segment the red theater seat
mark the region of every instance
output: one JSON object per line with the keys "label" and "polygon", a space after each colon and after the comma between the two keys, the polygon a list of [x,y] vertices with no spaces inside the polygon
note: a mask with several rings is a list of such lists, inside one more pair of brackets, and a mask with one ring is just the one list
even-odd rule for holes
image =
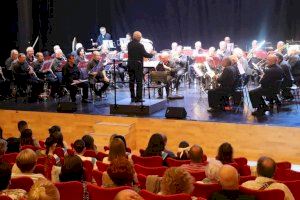
{"label": "red theater seat", "polygon": [[147,176],[146,176],[142,174],[138,174],[137,176],[140,188],[142,189],[146,189],[146,182]]}
{"label": "red theater seat", "polygon": [[148,175],[157,175],[161,177],[162,177],[164,173],[167,169],[168,168],[163,166],[159,167],[148,167],[142,166],[138,164],[135,164],[134,167],[137,174],[142,174],[147,176]]}
{"label": "red theater seat", "polygon": [[270,190],[264,190],[262,191],[258,190],[254,190],[246,188],[240,186],[240,191],[245,194],[255,196],[257,200],[283,200],[285,196],[284,192],[283,191],[278,189]]}
{"label": "red theater seat", "polygon": [[98,168],[98,170],[102,172],[106,171],[109,165],[109,164],[102,163],[101,161],[97,161],[96,164]]}
{"label": "red theater seat", "polygon": [[278,162],[276,163],[276,167],[280,168],[281,169],[291,169],[291,163],[287,161],[282,161],[284,162]]}
{"label": "red theater seat", "polygon": [[92,179],[93,163],[91,161],[86,160],[82,162],[84,163],[83,164],[85,171],[85,177],[87,182],[91,182],[92,180]]}
{"label": "red theater seat", "polygon": [[238,164],[240,166],[242,166],[247,165],[248,161],[245,157],[236,157],[238,158],[234,158],[234,162]]}
{"label": "red theater seat", "polygon": [[87,150],[84,152],[84,156],[88,157],[92,157],[97,158],[97,154],[96,153],[94,150]]}
{"label": "red theater seat", "polygon": [[0,195],[0,200],[12,200],[12,198],[8,197],[10,196]]}
{"label": "red theater seat", "polygon": [[204,171],[200,171],[198,172],[194,172],[190,173],[195,179],[195,181],[202,181],[205,177],[206,179],[206,176]]}
{"label": "red theater seat", "polygon": [[102,186],[102,180],[103,172],[97,170],[93,170],[92,175],[96,182],[98,186]]}
{"label": "red theater seat", "polygon": [[27,149],[32,149],[34,151],[38,150],[39,148],[36,147],[32,145],[24,145],[23,147],[22,145],[20,149],[22,150]]}
{"label": "red theater seat", "polygon": [[16,178],[12,178],[11,181],[9,188],[10,189],[22,189],[28,192],[29,192],[31,187],[34,183],[32,179],[29,177],[20,177]]}
{"label": "red theater seat", "polygon": [[[98,186],[90,184],[89,183],[87,188],[89,193],[89,198],[93,200],[101,199],[106,200],[113,200],[117,193],[122,190],[127,189],[131,189],[131,187],[125,186],[121,187],[109,188],[102,188]],[[81,198],[82,200],[82,195]]]}
{"label": "red theater seat", "polygon": [[248,176],[240,176],[239,183],[240,185],[244,183],[245,182],[252,180],[255,180],[256,178],[256,176],[250,176],[252,175]]}
{"label": "red theater seat", "polygon": [[140,195],[146,200],[191,200],[191,196],[187,194],[182,194],[166,195],[159,195],[149,192],[145,190],[141,190]]}
{"label": "red theater seat", "polygon": [[63,148],[59,147],[58,147],[54,150],[54,154],[55,154],[59,157],[61,158],[64,157],[65,152]]}
{"label": "red theater seat", "polygon": [[58,189],[60,194],[60,200],[71,200],[69,199],[76,200],[82,200],[83,198],[83,188],[82,183],[75,181],[69,181],[71,182],[67,182],[55,183],[55,185]]}
{"label": "red theater seat", "polygon": [[11,153],[7,154],[4,154],[2,158],[4,162],[6,162],[10,164],[11,165],[12,165],[16,162],[16,158],[18,154],[19,153]]}
{"label": "red theater seat", "polygon": [[[126,147],[126,152],[131,153],[132,151],[130,148]],[[109,147],[108,146],[104,146],[104,151],[109,151]]]}
{"label": "red theater seat", "polygon": [[145,157],[135,156],[137,155],[132,155],[132,159],[135,165],[136,164],[137,164],[148,167],[158,167],[162,166],[163,160],[160,156]]}
{"label": "red theater seat", "polygon": [[283,183],[289,188],[293,195],[296,200],[300,199],[300,180],[296,180],[294,181],[285,181],[281,182]]}
{"label": "red theater seat", "polygon": [[209,199],[210,197],[213,193],[221,190],[222,189],[221,185],[212,183],[213,184],[196,183],[194,183],[194,187],[195,187],[193,192],[192,195],[195,196]]}
{"label": "red theater seat", "polygon": [[176,167],[180,166],[184,164],[189,164],[190,162],[190,160],[178,160],[171,158],[167,158],[166,161],[168,166],[171,167]]}
{"label": "red theater seat", "polygon": [[98,152],[97,157],[96,157],[98,161],[102,161],[104,157],[107,157],[109,155],[107,154],[102,152]]}

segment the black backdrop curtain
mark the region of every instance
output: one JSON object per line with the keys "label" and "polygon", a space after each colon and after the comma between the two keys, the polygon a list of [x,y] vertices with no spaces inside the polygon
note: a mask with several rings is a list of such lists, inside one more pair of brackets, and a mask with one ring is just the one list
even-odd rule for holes
{"label": "black backdrop curtain", "polygon": [[[265,39],[274,43],[279,40],[285,40],[289,39],[300,40],[300,18],[299,16],[300,0],[32,0],[32,30],[27,31],[32,33],[31,40],[32,42],[38,34],[40,37],[36,50],[52,50],[53,45],[59,44],[65,52],[70,52],[73,37],[76,37],[78,42],[82,42],[86,48],[92,47],[90,39],[96,40],[100,26],[105,26],[112,35],[114,40],[124,36],[128,32],[139,30],[143,33],[144,37],[153,40],[154,46],[157,50],[165,49],[170,47],[171,42],[176,41],[181,44],[186,45],[193,46],[194,42],[200,40],[205,48],[212,46],[217,47],[220,40],[223,40],[224,36],[230,36],[235,43],[244,49],[250,46],[251,40],[256,39],[260,40]],[[22,24],[23,18],[16,19],[17,6],[16,1],[23,1],[21,0],[11,0],[9,6],[11,12],[7,18],[7,14],[2,16],[1,24],[7,37],[2,37],[1,42],[6,44],[5,48],[1,48],[1,61],[4,54],[7,57],[11,48],[18,48],[19,44],[28,41],[17,41],[16,24]],[[10,10],[4,6],[1,8]]]}

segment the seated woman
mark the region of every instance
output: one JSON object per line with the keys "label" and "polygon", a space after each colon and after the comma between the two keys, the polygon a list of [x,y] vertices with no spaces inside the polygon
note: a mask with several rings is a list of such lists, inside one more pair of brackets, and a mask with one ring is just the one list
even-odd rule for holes
{"label": "seated woman", "polygon": [[218,156],[217,154],[216,159],[220,161],[221,162],[223,163],[221,164],[227,164],[232,163],[234,162],[233,157],[233,149],[230,143],[224,142],[226,143],[221,144],[218,150]]}
{"label": "seated woman", "polygon": [[201,181],[197,181],[197,183],[204,183],[208,184],[213,183],[219,183],[219,172],[221,168],[223,165],[220,161],[216,160],[210,160],[208,165],[206,166],[205,171],[206,178],[205,178]]}
{"label": "seated woman", "polygon": [[94,143],[94,138],[92,136],[88,135],[84,135],[82,138],[83,142],[84,140],[86,150],[92,150],[96,152],[97,154],[97,147]]}
{"label": "seated woman", "polygon": [[64,141],[60,126],[55,125],[48,129],[50,137],[52,137],[56,140],[57,146],[55,147],[59,147],[65,150],[66,151],[68,147],[67,143]]}
{"label": "seated woman", "polygon": [[179,143],[179,145],[177,153],[177,159],[180,160],[189,160],[189,153],[188,153],[190,148],[189,143],[185,141],[183,141]]}
{"label": "seated woman", "polygon": [[111,163],[107,169],[107,171],[103,173],[102,180],[102,186],[105,187],[111,187],[128,186],[132,186],[136,185],[137,181],[137,176],[134,169],[132,164],[124,157],[119,157],[119,158],[112,160]]}
{"label": "seated woman", "polygon": [[163,177],[162,176],[161,186],[161,190],[159,194],[164,195],[181,194],[179,193],[191,194],[194,188],[193,183],[194,183],[194,179],[185,169],[178,167],[171,167],[166,170]]}
{"label": "seated woman", "polygon": [[31,129],[25,129],[21,132],[20,141],[20,145],[22,146],[29,145],[33,146],[37,148],[40,148],[40,146],[37,140],[35,138],[34,140],[33,134]]}
{"label": "seated woman", "polygon": [[35,152],[33,150],[29,149],[25,149],[20,152],[16,158],[16,162],[13,167],[12,170],[12,178],[22,177],[23,176],[27,176],[31,178],[34,182],[39,178],[46,178],[41,174],[36,174],[32,172],[34,171],[37,161],[37,156]]}
{"label": "seated woman", "polygon": [[66,156],[64,160],[64,163],[61,168],[61,172],[59,176],[59,178],[60,182],[77,181],[81,181],[80,182],[85,180],[84,173],[83,163],[80,157],[76,155],[68,155],[70,156]]}
{"label": "seated woman", "polygon": [[133,163],[130,156],[129,157],[127,156],[124,142],[120,139],[118,138],[114,138],[110,145],[110,150],[108,156],[109,157],[104,157],[102,162],[106,164],[110,164],[112,160],[121,158],[122,157],[128,158],[131,163]]}
{"label": "seated woman", "polygon": [[1,162],[0,165],[0,195],[7,196],[11,198],[13,200],[18,200],[25,199],[27,198],[27,194],[25,190],[19,189],[8,189],[10,183],[11,175],[11,169],[10,165],[4,162]]}
{"label": "seated woman", "polygon": [[148,143],[148,145],[145,151],[142,155],[143,157],[160,156],[165,160],[169,155],[168,153],[164,151],[165,147],[165,143],[161,134],[157,133],[156,133],[152,135]]}
{"label": "seated woman", "polygon": [[44,179],[38,179],[31,188],[28,194],[28,200],[60,200],[60,195],[58,190],[53,183],[48,180]]}

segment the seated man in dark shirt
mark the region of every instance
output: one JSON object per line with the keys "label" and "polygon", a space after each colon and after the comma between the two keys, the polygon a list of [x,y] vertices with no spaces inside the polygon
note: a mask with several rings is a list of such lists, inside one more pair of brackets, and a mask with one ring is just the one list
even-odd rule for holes
{"label": "seated man in dark shirt", "polygon": [[237,170],[233,167],[229,165],[224,165],[220,170],[219,175],[220,181],[219,181],[222,187],[222,191],[216,192],[211,196],[210,200],[254,200],[255,198],[256,197],[242,194],[239,190],[239,176]]}
{"label": "seated man in dark shirt", "polygon": [[75,63],[75,59],[74,55],[70,54],[67,57],[67,62],[65,66],[63,68],[63,79],[66,84],[67,88],[70,90],[70,94],[72,102],[76,102],[76,98],[77,88],[79,87],[83,88],[83,92],[82,101],[84,103],[89,103],[88,98],[88,83],[87,81],[83,82],[83,80],[80,80],[80,72],[76,64]]}

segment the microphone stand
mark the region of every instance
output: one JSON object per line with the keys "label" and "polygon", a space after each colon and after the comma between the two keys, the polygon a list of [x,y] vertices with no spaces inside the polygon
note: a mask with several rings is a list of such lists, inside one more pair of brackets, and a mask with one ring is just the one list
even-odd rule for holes
{"label": "microphone stand", "polygon": [[116,89],[117,91],[116,78],[116,68],[115,64],[116,60],[114,58],[113,60],[114,74],[114,108],[117,109],[118,108],[117,101],[117,92]]}

